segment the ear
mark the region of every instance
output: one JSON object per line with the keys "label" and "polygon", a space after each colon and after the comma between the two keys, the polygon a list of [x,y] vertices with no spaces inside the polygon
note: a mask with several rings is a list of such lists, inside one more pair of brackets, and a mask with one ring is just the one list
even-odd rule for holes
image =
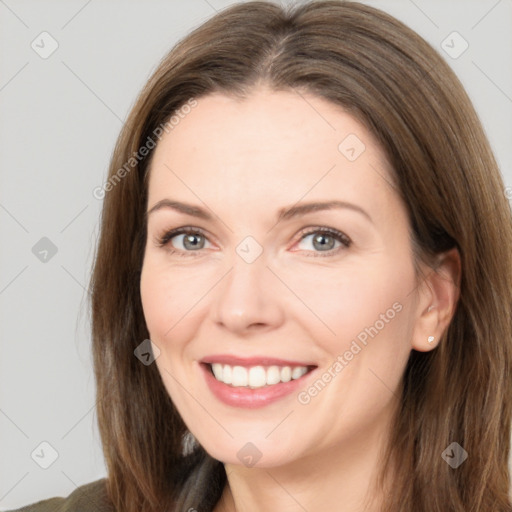
{"label": "ear", "polygon": [[424,352],[429,351],[436,347],[453,317],[460,295],[461,263],[459,251],[455,248],[438,256],[435,268],[428,268],[419,287],[416,315],[416,320],[413,331],[412,346],[415,350]]}

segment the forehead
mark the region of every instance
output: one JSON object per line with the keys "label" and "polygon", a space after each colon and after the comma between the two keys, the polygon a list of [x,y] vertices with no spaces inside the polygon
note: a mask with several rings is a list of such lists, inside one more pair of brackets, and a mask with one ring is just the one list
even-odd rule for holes
{"label": "forehead", "polygon": [[150,202],[156,202],[170,193],[195,201],[200,193],[211,199],[218,198],[232,204],[239,204],[243,197],[247,203],[254,201],[263,206],[271,203],[295,203],[302,197],[306,200],[325,199],[327,195],[336,198],[357,197],[361,200],[372,201],[382,206],[393,197],[392,176],[383,152],[371,133],[359,122],[340,107],[320,97],[295,91],[274,91],[259,88],[243,100],[217,93],[199,98],[196,106],[175,119],[179,119],[172,129],[162,137],[155,150],[150,170],[149,191]]}

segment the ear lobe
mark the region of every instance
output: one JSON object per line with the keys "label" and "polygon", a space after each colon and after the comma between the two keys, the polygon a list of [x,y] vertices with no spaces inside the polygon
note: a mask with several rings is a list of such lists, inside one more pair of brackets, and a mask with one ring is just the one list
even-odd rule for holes
{"label": "ear lobe", "polygon": [[459,251],[455,248],[438,255],[436,267],[429,270],[419,290],[420,298],[417,305],[417,316],[412,339],[412,348],[418,351],[429,351],[436,347],[453,318],[460,295],[461,267],[461,261]]}

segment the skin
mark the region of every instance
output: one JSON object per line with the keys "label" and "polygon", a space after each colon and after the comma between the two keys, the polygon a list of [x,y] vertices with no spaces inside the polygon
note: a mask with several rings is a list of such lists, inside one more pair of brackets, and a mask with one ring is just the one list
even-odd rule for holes
{"label": "skin", "polygon": [[[398,404],[400,381],[411,350],[433,351],[452,317],[457,299],[460,259],[454,250],[442,256],[437,274],[424,266],[424,277],[415,274],[407,211],[392,184],[392,175],[382,151],[371,134],[360,123],[337,106],[315,95],[273,91],[261,86],[242,101],[218,93],[198,99],[198,104],[158,144],[151,165],[148,195],[148,212],[160,199],[169,198],[202,207],[215,216],[207,221],[165,207],[149,214],[147,242],[140,285],[144,314],[151,338],[161,351],[156,363],[166,389],[191,432],[211,456],[224,462],[229,482],[215,511],[363,511],[366,497],[369,510],[379,510],[381,495],[373,486],[380,455],[389,433],[389,424]],[[207,355],[271,356],[315,363],[319,367],[304,380],[303,391],[326,372],[366,327],[372,326],[397,302],[402,308],[367,343],[327,385],[306,404],[299,402],[297,392],[262,408],[251,410],[224,405],[210,392],[197,362]],[[301,202],[341,200],[361,207],[371,218],[347,208],[318,211],[275,223],[278,210]],[[203,228],[206,238],[199,235],[200,250],[184,247],[181,234],[159,248],[157,237],[168,230],[184,226]],[[334,228],[351,239],[349,248],[328,238],[326,248],[313,242],[316,235],[303,233],[318,227]],[[264,251],[250,264],[237,254],[236,247],[250,234]],[[356,134],[366,149],[352,162],[337,147],[350,134]],[[263,454],[253,467],[243,466],[236,453],[249,441]]]}

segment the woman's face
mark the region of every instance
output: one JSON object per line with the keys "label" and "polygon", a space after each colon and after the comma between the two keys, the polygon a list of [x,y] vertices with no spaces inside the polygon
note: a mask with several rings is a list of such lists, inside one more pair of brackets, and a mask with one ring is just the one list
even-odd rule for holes
{"label": "woman's face", "polygon": [[[148,234],[141,280],[143,310],[151,339],[161,352],[155,361],[169,395],[191,432],[212,456],[226,463],[271,467],[331,450],[367,448],[381,436],[397,402],[399,384],[410,352],[418,310],[416,282],[406,209],[392,185],[387,163],[374,138],[355,119],[336,106],[313,95],[257,89],[244,102],[219,94],[202,97],[159,142],[152,160],[148,194]],[[191,232],[164,235],[185,227]]]}

